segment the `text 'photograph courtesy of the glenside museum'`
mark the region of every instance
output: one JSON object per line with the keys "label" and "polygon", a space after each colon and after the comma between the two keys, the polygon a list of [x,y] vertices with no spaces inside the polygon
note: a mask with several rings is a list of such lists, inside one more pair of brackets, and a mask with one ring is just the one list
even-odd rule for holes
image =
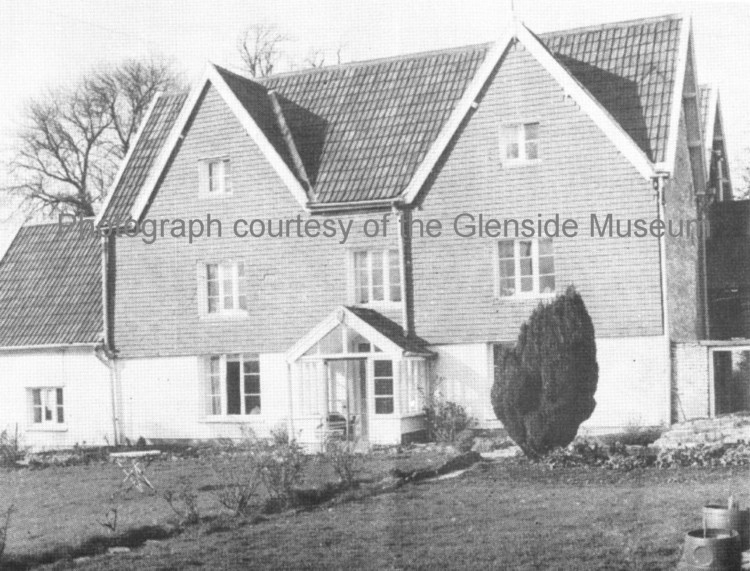
{"label": "text 'photograph courtesy of the glenside museum'", "polygon": [[0,85],[0,569],[381,569],[750,570],[750,114],[750,4],[737,0],[429,0],[367,2],[280,0],[159,1],[35,0],[1,4],[0,62],[8,77]]}

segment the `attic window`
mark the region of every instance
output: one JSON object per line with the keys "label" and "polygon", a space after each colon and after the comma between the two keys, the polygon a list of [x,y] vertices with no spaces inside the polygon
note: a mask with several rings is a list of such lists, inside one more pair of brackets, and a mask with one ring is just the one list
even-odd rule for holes
{"label": "attic window", "polygon": [[502,156],[505,161],[516,162],[537,160],[539,157],[539,122],[533,122],[531,123],[524,123],[505,125],[501,127],[500,139]]}
{"label": "attic window", "polygon": [[229,159],[214,159],[202,161],[199,166],[200,172],[200,193],[207,195],[213,195],[231,193],[231,171]]}

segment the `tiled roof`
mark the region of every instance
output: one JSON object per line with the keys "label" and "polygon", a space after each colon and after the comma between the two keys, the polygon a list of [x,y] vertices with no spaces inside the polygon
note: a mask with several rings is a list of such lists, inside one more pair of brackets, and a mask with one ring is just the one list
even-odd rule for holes
{"label": "tiled roof", "polygon": [[393,321],[374,310],[355,306],[347,306],[346,309],[354,314],[405,351],[416,353],[432,353],[428,348],[429,344],[424,340],[415,336],[405,337],[403,328]]}
{"label": "tiled roof", "polygon": [[258,81],[281,95],[280,102],[315,190],[316,202],[329,203],[393,198],[399,195],[405,188],[486,55],[488,46],[483,45],[440,52],[269,77]]}
{"label": "tiled roof", "polygon": [[[267,92],[274,91],[312,187],[314,203],[334,203],[397,198],[401,195],[493,45],[483,44],[441,51],[290,73],[254,80],[219,69],[224,80],[298,178],[277,121],[273,121],[273,109]],[[676,72],[682,19],[676,15],[544,34],[539,37],[558,61],[598,100],[653,162],[665,161],[672,95]],[[152,145],[144,145],[143,153],[133,153],[133,176],[124,177],[108,210],[113,213],[125,212],[134,201],[139,181],[145,178],[143,171],[155,155]],[[183,100],[166,99],[152,115],[154,140],[164,140],[164,125],[175,118]]]}
{"label": "tiled roof", "polygon": [[709,109],[708,109],[710,101],[712,89],[710,85],[705,84],[699,86],[699,100],[702,126],[702,130],[705,136],[707,142],[712,140],[713,133],[707,133],[707,122],[709,113]]}
{"label": "tiled roof", "polygon": [[677,16],[662,17],[545,34],[541,38],[558,61],[566,67],[613,116],[653,162],[665,161],[671,106],[671,101],[677,69],[678,51],[682,18]]}
{"label": "tiled roof", "polygon": [[111,199],[102,218],[111,221],[126,220],[146,178],[164,143],[178,115],[187,96],[187,93],[163,94],[156,102],[149,118],[139,138]]}
{"label": "tiled roof", "polygon": [[99,239],[91,232],[80,233],[77,229],[59,229],[57,223],[21,227],[0,264],[0,347],[95,343],[100,339],[103,330],[102,321],[101,252]]}
{"label": "tiled roof", "polygon": [[216,66],[217,70],[244,108],[267,138],[276,151],[291,170],[296,172],[288,146],[284,140],[267,88],[255,81],[249,81],[245,78],[221,67]]}

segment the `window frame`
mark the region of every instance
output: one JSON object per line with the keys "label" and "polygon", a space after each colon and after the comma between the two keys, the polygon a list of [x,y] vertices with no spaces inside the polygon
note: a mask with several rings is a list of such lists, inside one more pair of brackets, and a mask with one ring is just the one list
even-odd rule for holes
{"label": "window frame", "polygon": [[[532,164],[540,162],[540,158],[541,124],[539,120],[533,119],[525,119],[512,122],[501,123],[499,135],[501,162],[506,165]],[[508,157],[508,144],[516,144],[518,151],[518,157]],[[536,138],[532,139],[527,139],[527,127],[536,126]],[[527,148],[528,143],[535,143],[536,151],[536,156],[530,158]],[[512,129],[515,134],[513,138],[509,137],[507,132]]]}
{"label": "window frame", "polygon": [[[249,296],[248,292],[249,288],[246,262],[239,260],[226,260],[203,262],[203,270],[201,278],[203,282],[202,287],[202,298],[201,302],[204,309],[203,313],[210,318],[233,317],[244,317],[248,315]],[[217,282],[217,295],[211,295],[209,283],[213,281]],[[210,266],[216,266],[216,279],[210,279]],[[226,285],[229,280],[232,288],[231,296],[227,296]],[[211,299],[215,299],[218,305],[215,311],[211,310]],[[225,304],[228,297],[232,299],[232,308],[226,308]],[[231,276],[225,276],[227,267],[230,268]],[[245,307],[242,309],[243,299]]]}
{"label": "window frame", "polygon": [[[376,358],[372,360],[372,382],[373,414],[376,416],[384,416],[393,415],[397,413],[396,406],[396,369],[397,363],[392,359],[384,359]],[[391,370],[390,375],[377,375],[377,363],[389,363]],[[390,380],[390,392],[382,393],[378,393],[378,381],[383,381]],[[378,412],[378,402],[390,402],[390,411],[384,412]]]}
{"label": "window frame", "polygon": [[[213,197],[225,195],[233,193],[233,188],[231,176],[232,172],[230,156],[220,156],[218,157],[204,158],[199,161],[199,195],[206,197]],[[213,167],[221,165],[221,172],[218,178],[212,173]],[[213,183],[215,178],[219,183],[215,190]]]}
{"label": "window frame", "polygon": [[[66,428],[66,421],[64,391],[64,387],[54,386],[47,386],[45,387],[29,387],[30,416],[30,420],[29,424],[31,428],[43,430]],[[39,405],[35,405],[35,393],[39,393]],[[38,409],[40,413],[40,420],[36,422],[36,410]],[[47,419],[45,413],[48,409],[51,414],[51,418]],[[53,400],[53,404],[49,403]]]}
{"label": "window frame", "polygon": [[[249,422],[253,419],[263,418],[263,385],[260,355],[256,353],[230,353],[232,354],[211,355],[205,358],[205,363],[203,380],[204,392],[203,399],[204,417],[209,420],[218,420],[242,422]],[[240,403],[240,413],[228,413],[228,403],[227,364],[236,362],[240,363],[239,372],[239,391],[237,397]],[[259,413],[247,412],[247,397],[258,398]],[[246,382],[251,377],[257,377],[258,387],[258,392],[247,392]],[[213,375],[211,366],[212,362],[218,362],[218,392],[214,391]],[[257,372],[248,371],[246,364],[252,362],[257,363]],[[214,413],[216,400],[218,399],[218,413]]]}
{"label": "window frame", "polygon": [[[493,265],[495,276],[495,299],[547,298],[556,296],[557,290],[557,273],[555,265],[555,253],[554,242],[552,238],[545,237],[543,238],[507,238],[496,241],[493,249],[494,261]],[[502,277],[500,268],[502,260],[508,260],[512,258],[500,258],[501,246],[505,242],[513,242],[514,278],[515,289],[513,294],[503,295],[501,285],[502,279],[510,279]],[[522,242],[531,242],[532,282],[533,286],[531,291],[521,291],[521,279],[529,276],[521,274],[521,261],[520,250]],[[551,257],[553,264],[553,272],[543,274],[539,272],[540,267],[539,244],[540,240],[547,241],[551,244],[551,254],[546,254],[541,257]],[[555,289],[551,292],[542,292],[540,288],[540,280],[541,276],[553,276],[555,280]]]}
{"label": "window frame", "polygon": [[[398,248],[384,248],[380,249],[355,249],[350,251],[349,256],[350,273],[349,278],[349,296],[352,304],[362,306],[391,306],[403,303],[403,276],[400,252]],[[367,301],[360,301],[359,293],[361,289],[359,279],[360,270],[357,259],[362,253],[366,255],[367,291]],[[380,284],[375,287],[373,279],[374,258],[380,261],[382,274]],[[395,284],[391,281],[392,259],[393,254],[397,262],[399,282]],[[374,287],[382,288],[382,300],[374,300]],[[394,287],[398,293],[399,300],[393,299]]]}

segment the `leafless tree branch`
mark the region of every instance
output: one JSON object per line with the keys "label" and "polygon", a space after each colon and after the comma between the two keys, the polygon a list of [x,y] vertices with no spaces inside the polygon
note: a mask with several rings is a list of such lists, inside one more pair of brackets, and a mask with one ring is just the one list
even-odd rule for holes
{"label": "leafless tree branch", "polygon": [[290,41],[288,37],[278,32],[275,26],[258,24],[246,28],[240,35],[237,42],[237,48],[242,60],[250,74],[254,77],[265,77],[272,73],[281,55],[281,47],[284,43]]}
{"label": "leafless tree branch", "polygon": [[73,89],[55,91],[34,99],[27,104],[25,112],[26,124],[18,135],[16,153],[8,168],[15,181],[2,191],[21,199],[21,209],[28,213],[42,213],[48,215],[58,212],[69,212],[91,217],[111,184],[118,164],[125,155],[150,102],[158,91],[180,87],[180,81],[165,63],[128,60],[118,66],[84,77]]}

